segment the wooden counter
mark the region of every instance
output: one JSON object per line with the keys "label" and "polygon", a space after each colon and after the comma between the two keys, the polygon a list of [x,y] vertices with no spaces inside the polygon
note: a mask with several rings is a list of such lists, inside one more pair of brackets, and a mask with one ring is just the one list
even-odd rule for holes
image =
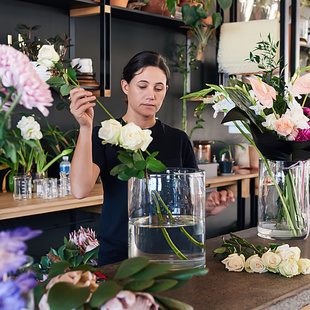
{"label": "wooden counter", "polygon": [[101,207],[103,202],[103,195],[102,184],[96,184],[93,190],[87,198],[81,199],[77,199],[72,195],[64,197],[51,199],[33,198],[25,201],[13,200],[12,193],[0,194],[0,220],[8,219],[39,214],[72,209],[98,206]]}
{"label": "wooden counter", "polygon": [[[245,271],[239,272],[229,272],[220,261],[220,257],[213,257],[212,251],[222,245],[222,236],[206,240],[207,249],[206,260],[209,271],[207,275],[200,277],[194,277],[180,289],[162,292],[159,294],[185,302],[193,306],[195,310],[261,310],[265,309],[272,310],[298,310],[310,304],[310,275],[299,275],[292,278],[288,278],[269,272],[261,274],[250,274]],[[235,233],[250,242],[254,244],[268,247],[271,240],[263,239],[257,236],[257,228],[252,228]],[[298,246],[301,250],[301,256],[305,258],[310,258],[310,239],[306,240],[302,240],[285,241],[291,246]],[[108,278],[112,278],[119,264],[114,264],[102,267],[103,272]],[[272,243],[283,244],[279,240]]]}

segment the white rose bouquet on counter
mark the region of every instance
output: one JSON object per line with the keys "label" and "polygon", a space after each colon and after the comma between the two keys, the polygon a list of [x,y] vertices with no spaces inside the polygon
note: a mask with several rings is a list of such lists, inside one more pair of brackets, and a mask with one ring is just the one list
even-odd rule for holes
{"label": "white rose bouquet on counter", "polygon": [[297,247],[291,247],[287,244],[280,245],[274,244],[270,244],[270,248],[255,246],[244,239],[230,232],[230,238],[228,239],[223,238],[223,243],[221,247],[213,251],[214,255],[221,254],[225,258],[221,261],[229,271],[233,271],[240,272],[244,270],[250,273],[259,273],[270,272],[279,274],[289,278],[301,274],[310,274],[310,260],[305,258],[300,258],[301,250]]}

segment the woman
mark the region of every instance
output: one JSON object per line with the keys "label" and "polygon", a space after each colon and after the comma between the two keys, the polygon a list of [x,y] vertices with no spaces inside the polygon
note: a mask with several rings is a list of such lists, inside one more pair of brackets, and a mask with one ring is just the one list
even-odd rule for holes
{"label": "woman", "polygon": [[[101,140],[98,136],[99,127],[93,128],[94,106],[95,97],[92,93],[81,88],[75,88],[70,92],[71,102],[70,109],[80,126],[80,132],[70,170],[71,190],[75,197],[84,198],[90,193],[99,175],[102,179],[104,192],[104,201],[100,221],[100,227],[98,233],[98,238],[100,245],[98,264],[99,266],[127,259],[128,245],[128,218],[127,193],[128,187],[127,182],[121,181],[110,175],[110,170],[119,163],[117,156],[118,147],[107,144],[103,145]],[[152,132],[153,140],[148,148],[149,152],[159,151],[157,159],[161,161],[168,167],[198,168],[191,143],[188,137],[184,132],[161,123],[155,116],[161,107],[167,91],[170,77],[170,71],[163,58],[160,54],[150,51],[145,51],[134,56],[124,68],[121,83],[121,87],[127,98],[127,112],[120,120],[123,124],[132,122],[144,129],[149,128]],[[206,201],[206,210],[208,215],[214,215],[220,213],[234,199],[231,191],[225,191],[219,192],[213,191]]]}

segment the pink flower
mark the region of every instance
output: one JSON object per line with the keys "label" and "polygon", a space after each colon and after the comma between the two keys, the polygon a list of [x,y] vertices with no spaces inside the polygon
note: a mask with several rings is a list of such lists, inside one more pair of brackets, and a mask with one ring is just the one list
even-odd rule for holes
{"label": "pink flower", "polygon": [[284,136],[284,137],[289,135],[293,132],[294,128],[294,126],[293,122],[289,119],[281,117],[280,119],[276,120],[275,125],[275,129],[279,136]]}
{"label": "pink flower", "polygon": [[273,105],[273,99],[276,100],[276,97],[277,93],[274,88],[263,82],[260,79],[256,78],[251,78],[251,77],[247,79],[249,79],[253,90],[257,98],[260,102],[262,104],[268,108],[271,108]]}
{"label": "pink flower", "polygon": [[299,94],[306,94],[310,93],[310,73],[306,74],[302,76],[299,76],[295,81],[293,85],[293,91]]}
{"label": "pink flower", "polygon": [[310,140],[310,129],[299,129],[298,132],[297,137],[296,135],[295,141],[306,141]]}
{"label": "pink flower", "polygon": [[305,116],[310,116],[310,108],[306,107],[301,108],[303,109],[303,112]]}
{"label": "pink flower", "polygon": [[5,45],[0,45],[0,70],[1,86],[8,87],[13,87],[16,91],[12,96],[13,101],[17,96],[22,95],[19,103],[28,109],[36,108],[40,110],[43,115],[47,116],[49,112],[47,108],[48,107],[52,106],[53,99],[48,85],[40,79],[30,62],[27,56],[18,51],[12,47]]}
{"label": "pink flower", "polygon": [[154,299],[153,296],[147,293],[139,292],[135,293],[130,291],[120,291],[115,297],[111,299],[102,306],[101,306],[100,310],[111,310],[116,309],[123,310],[158,310],[159,308]]}
{"label": "pink flower", "polygon": [[95,232],[91,229],[87,228],[88,229],[84,229],[83,227],[80,227],[80,229],[78,232],[74,231],[74,232],[69,234],[69,239],[73,241],[80,249],[80,253],[82,256],[87,252],[92,250],[98,246],[99,246],[99,242],[96,238]]}

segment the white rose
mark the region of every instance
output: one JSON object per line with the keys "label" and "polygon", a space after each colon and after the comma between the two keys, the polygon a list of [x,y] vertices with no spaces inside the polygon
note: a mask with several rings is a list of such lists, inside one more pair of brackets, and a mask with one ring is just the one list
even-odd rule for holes
{"label": "white rose", "polygon": [[241,272],[244,268],[245,264],[245,258],[243,254],[239,255],[236,253],[232,254],[230,254],[226,259],[222,260],[222,263],[225,264],[225,268],[231,271]]}
{"label": "white rose", "polygon": [[40,49],[38,53],[38,56],[37,63],[45,66],[50,69],[54,67],[56,65],[53,63],[59,61],[60,57],[54,48],[54,45],[43,45]]}
{"label": "white rose", "polygon": [[268,271],[263,263],[262,258],[259,257],[258,254],[256,254],[251,256],[246,260],[245,265],[245,270],[250,273],[256,272],[259,273],[267,272]]}
{"label": "white rose", "polygon": [[285,244],[278,247],[277,246],[276,253],[279,254],[281,256],[282,260],[292,259],[296,261],[297,262],[300,258],[300,249],[297,247],[289,247],[289,245],[287,244]]}
{"label": "white rose", "polygon": [[278,267],[281,262],[281,257],[279,254],[272,252],[270,249],[262,255],[262,259],[263,263],[269,271],[276,273],[278,272]]}
{"label": "white rose", "polygon": [[142,151],[145,151],[153,139],[151,136],[152,131],[147,129],[143,130],[142,129],[143,142],[141,143],[141,147],[140,147]]}
{"label": "white rose", "polygon": [[141,148],[144,151],[152,140],[150,136],[150,131],[148,130],[143,130],[138,126],[133,123],[129,123],[122,127],[119,140],[120,140],[120,144],[123,148],[128,149],[134,151],[136,151]]}
{"label": "white rose", "polygon": [[297,263],[298,262],[293,259],[289,259],[282,261],[279,266],[279,273],[284,276],[287,277],[292,277],[299,274],[299,267]]}
{"label": "white rose", "polygon": [[103,144],[109,143],[112,144],[118,145],[119,143],[119,138],[122,126],[120,122],[119,122],[114,119],[111,119],[104,121],[101,123],[101,127],[99,130],[98,134],[99,138],[104,139]]}
{"label": "white rose", "polygon": [[34,117],[30,116],[26,117],[24,115],[18,123],[17,123],[16,127],[20,129],[21,131],[21,135],[24,139],[29,140],[31,139],[36,140],[40,140],[43,136],[42,132],[40,130],[40,124],[36,121],[35,121]]}
{"label": "white rose", "polygon": [[303,274],[310,274],[310,261],[309,259],[305,259],[301,258],[300,260],[299,258],[298,264],[299,268],[299,272]]}
{"label": "white rose", "polygon": [[304,129],[309,129],[309,127],[308,123],[309,119],[305,116],[302,107],[298,104],[290,103],[290,107],[287,110],[283,116],[284,118],[289,119],[290,119],[297,128]]}

